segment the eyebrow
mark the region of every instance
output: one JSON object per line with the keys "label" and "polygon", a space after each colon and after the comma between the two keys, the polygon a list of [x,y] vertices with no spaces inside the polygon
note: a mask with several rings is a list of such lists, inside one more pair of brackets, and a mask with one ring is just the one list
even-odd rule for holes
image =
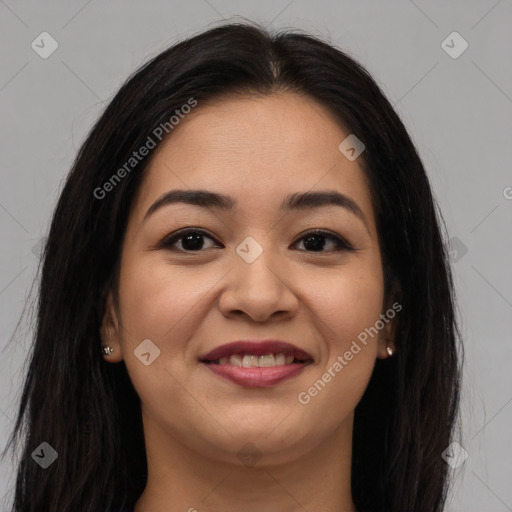
{"label": "eyebrow", "polygon": [[[287,195],[280,207],[281,211],[289,211],[294,210],[301,211],[330,206],[338,206],[344,208],[352,213],[360,219],[364,224],[370,234],[369,226],[366,218],[361,209],[355,201],[349,197],[343,194],[333,190],[327,190],[321,191],[298,193],[294,193]],[[223,194],[205,190],[183,190],[177,189],[165,193],[154,202],[147,211],[142,222],[144,222],[159,209],[172,204],[181,203],[197,206],[204,208],[225,211],[231,210],[237,206],[238,201],[231,197]]]}

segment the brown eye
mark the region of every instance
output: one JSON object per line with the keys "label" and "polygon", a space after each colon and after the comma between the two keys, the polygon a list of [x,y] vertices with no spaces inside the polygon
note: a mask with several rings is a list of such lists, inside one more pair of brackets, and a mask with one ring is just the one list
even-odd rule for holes
{"label": "brown eye", "polygon": [[[306,248],[307,252],[323,252],[352,251],[355,249],[347,241],[340,237],[328,232],[320,230],[315,230],[303,236],[299,241],[304,241],[304,245]],[[328,244],[324,241],[327,240],[334,246],[334,249],[325,251],[324,249]]]}
{"label": "brown eye", "polygon": [[[206,233],[200,230],[194,229],[189,229],[173,234],[170,238],[166,238],[160,245],[160,247],[172,250],[186,252],[200,252],[204,247],[204,238],[208,238],[213,241],[214,239]],[[181,247],[174,248],[177,242],[181,242]]]}

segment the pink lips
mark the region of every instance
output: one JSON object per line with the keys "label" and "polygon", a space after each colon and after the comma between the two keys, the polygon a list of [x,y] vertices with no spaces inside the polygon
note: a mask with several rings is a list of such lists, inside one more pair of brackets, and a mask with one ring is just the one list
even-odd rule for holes
{"label": "pink lips", "polygon": [[[197,358],[217,375],[241,386],[248,387],[269,387],[281,382],[298,374],[308,365],[313,362],[312,357],[305,351],[287,342],[270,340],[263,341],[238,341],[222,345]],[[293,363],[268,367],[256,367],[250,368],[234,366],[229,364],[218,364],[218,359],[236,354],[243,355],[247,354],[259,356],[272,353],[277,354],[281,353],[295,358]]]}

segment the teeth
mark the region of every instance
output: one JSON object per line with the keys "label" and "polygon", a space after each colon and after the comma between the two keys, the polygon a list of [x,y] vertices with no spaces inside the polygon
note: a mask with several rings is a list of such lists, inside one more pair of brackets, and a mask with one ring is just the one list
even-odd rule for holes
{"label": "teeth", "polygon": [[275,365],[279,366],[280,365],[284,365],[286,360],[285,355],[282,353],[280,353],[275,355]]}
{"label": "teeth", "polygon": [[226,365],[227,364],[238,367],[252,368],[259,367],[273,367],[288,364],[292,364],[294,360],[294,356],[286,356],[282,353],[274,354],[271,353],[259,356],[250,354],[240,355],[242,354],[234,354],[229,357],[223,357],[218,360],[218,364]]}
{"label": "teeth", "polygon": [[241,356],[237,354],[233,354],[235,355],[231,355],[229,359],[229,364],[233,366],[242,367],[243,361]]}
{"label": "teeth", "polygon": [[273,354],[269,354],[267,355],[263,355],[259,357],[259,366],[262,367],[271,367],[275,366],[275,358]]}
{"label": "teeth", "polygon": [[244,367],[249,368],[254,367],[258,367],[259,360],[258,356],[254,355],[244,355],[242,361],[243,368]]}

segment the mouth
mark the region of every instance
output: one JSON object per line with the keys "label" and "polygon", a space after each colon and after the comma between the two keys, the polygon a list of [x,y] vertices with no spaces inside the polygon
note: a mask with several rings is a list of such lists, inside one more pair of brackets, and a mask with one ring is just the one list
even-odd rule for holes
{"label": "mouth", "polygon": [[313,358],[305,351],[289,343],[280,341],[241,341],[223,345],[199,357],[198,360],[218,376],[245,387],[266,387],[273,386],[302,372],[305,367],[313,363]]}

